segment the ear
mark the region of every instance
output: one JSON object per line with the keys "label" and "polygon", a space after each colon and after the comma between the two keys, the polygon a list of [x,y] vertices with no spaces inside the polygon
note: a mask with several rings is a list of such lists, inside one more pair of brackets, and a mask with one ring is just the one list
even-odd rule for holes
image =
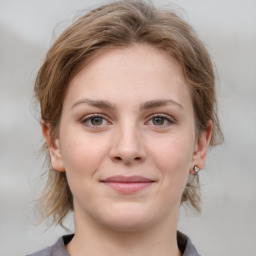
{"label": "ear", "polygon": [[206,160],[207,152],[211,138],[212,132],[212,121],[209,121],[208,124],[207,129],[204,131],[202,131],[199,137],[196,142],[191,164],[190,171],[191,174],[196,174],[196,173],[193,169],[193,168],[195,165],[199,167],[200,171],[201,170],[204,168]]}
{"label": "ear", "polygon": [[64,166],[60,148],[59,139],[57,138],[53,140],[50,135],[50,124],[45,122],[46,121],[41,121],[41,123],[42,133],[47,143],[51,161],[52,166],[56,171],[63,172],[65,171],[65,167]]}

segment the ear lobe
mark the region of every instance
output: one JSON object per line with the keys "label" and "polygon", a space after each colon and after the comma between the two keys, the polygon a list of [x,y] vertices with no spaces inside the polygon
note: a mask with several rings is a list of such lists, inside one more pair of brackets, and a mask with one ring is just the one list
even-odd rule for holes
{"label": "ear lobe", "polygon": [[193,168],[195,165],[199,167],[200,171],[201,170],[204,168],[206,160],[207,152],[211,138],[212,130],[212,121],[208,121],[208,126],[206,130],[201,132],[200,136],[195,144],[195,150],[193,154],[192,163],[192,167],[191,165],[190,172],[191,174],[195,174],[195,172],[193,169]]}
{"label": "ear lobe", "polygon": [[65,171],[65,168],[63,163],[62,156],[59,143],[59,139],[57,138],[53,140],[50,135],[50,124],[45,122],[46,121],[41,121],[41,123],[42,133],[47,143],[51,161],[52,166],[54,170],[62,172]]}

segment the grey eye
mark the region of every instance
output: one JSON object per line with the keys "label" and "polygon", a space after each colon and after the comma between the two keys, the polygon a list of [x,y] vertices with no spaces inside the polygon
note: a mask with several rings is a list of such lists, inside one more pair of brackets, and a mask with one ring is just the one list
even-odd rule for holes
{"label": "grey eye", "polygon": [[95,126],[97,126],[102,125],[103,121],[103,118],[101,117],[92,117],[90,120],[91,124]]}
{"label": "grey eye", "polygon": [[152,120],[153,124],[156,125],[163,125],[165,121],[165,118],[161,117],[154,117]]}

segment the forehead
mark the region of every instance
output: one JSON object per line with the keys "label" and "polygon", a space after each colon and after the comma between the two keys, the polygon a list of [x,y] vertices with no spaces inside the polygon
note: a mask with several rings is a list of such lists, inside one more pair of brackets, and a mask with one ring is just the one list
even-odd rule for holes
{"label": "forehead", "polygon": [[171,76],[175,73],[179,75],[184,79],[183,74],[181,67],[178,62],[171,54],[166,51],[150,45],[145,43],[136,43],[126,47],[119,47],[101,50],[91,57],[89,59],[79,73],[72,80],[81,78],[80,77],[86,72],[88,75],[91,70],[96,69],[101,70],[101,75],[111,74],[109,71],[113,68],[118,68],[119,72],[122,71],[124,75],[130,72],[134,72],[133,67],[141,66],[139,72],[148,74],[149,71],[153,71],[159,72],[160,70],[165,71]]}
{"label": "forehead", "polygon": [[177,61],[167,52],[145,44],[136,44],[131,47],[111,49],[104,51],[92,59],[81,70],[72,80],[69,86],[65,101],[71,102],[83,97],[96,99],[100,99],[108,97],[110,100],[117,101],[121,99],[135,99],[142,101],[153,100],[156,98],[164,98],[170,95],[173,100],[180,101],[188,100],[189,96],[189,91],[185,81],[181,67]]}

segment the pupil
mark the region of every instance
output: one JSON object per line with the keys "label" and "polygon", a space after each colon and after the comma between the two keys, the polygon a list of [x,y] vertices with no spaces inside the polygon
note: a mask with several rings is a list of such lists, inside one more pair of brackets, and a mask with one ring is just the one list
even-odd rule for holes
{"label": "pupil", "polygon": [[162,125],[164,122],[164,118],[160,117],[156,117],[153,119],[153,123],[156,125]]}
{"label": "pupil", "polygon": [[94,125],[101,125],[102,123],[102,118],[100,117],[94,117],[93,119],[92,117],[91,123]]}

